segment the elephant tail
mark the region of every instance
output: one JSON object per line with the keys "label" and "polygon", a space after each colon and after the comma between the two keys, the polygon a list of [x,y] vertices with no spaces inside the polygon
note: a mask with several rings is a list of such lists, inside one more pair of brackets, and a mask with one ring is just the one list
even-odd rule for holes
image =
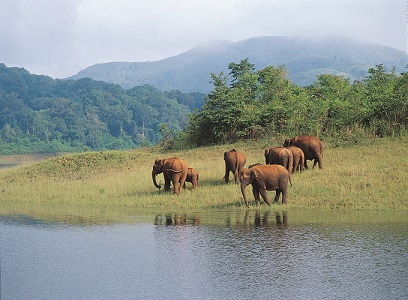
{"label": "elephant tail", "polygon": [[292,183],[291,176],[289,176],[290,187],[291,186],[292,188]]}
{"label": "elephant tail", "polygon": [[235,170],[234,177],[237,178],[238,178],[238,174],[239,176],[238,171],[239,163],[238,156],[236,156],[235,163]]}

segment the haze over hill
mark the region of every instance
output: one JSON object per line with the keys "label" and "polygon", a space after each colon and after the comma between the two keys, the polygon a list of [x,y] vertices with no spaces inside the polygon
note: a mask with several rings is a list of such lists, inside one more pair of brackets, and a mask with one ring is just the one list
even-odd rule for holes
{"label": "haze over hill", "polygon": [[382,64],[389,70],[396,66],[397,72],[405,72],[408,57],[405,52],[381,45],[360,42],[344,38],[306,39],[295,37],[267,37],[257,37],[236,42],[232,42],[225,40],[216,40],[199,45],[184,53],[158,61],[138,62],[114,62],[92,65],[69,78],[76,79],[87,77],[111,83],[116,83],[127,89],[146,84],[154,86],[162,91],[179,90],[183,92],[209,92],[213,87],[210,83],[210,73],[218,74],[222,71],[228,73],[228,63],[237,62],[247,57],[255,65],[256,69],[261,69],[268,65],[285,65],[289,78],[293,83],[303,86],[312,84],[316,79],[316,75],[323,74],[330,74],[341,75],[352,80],[360,80],[364,78],[369,68]]}

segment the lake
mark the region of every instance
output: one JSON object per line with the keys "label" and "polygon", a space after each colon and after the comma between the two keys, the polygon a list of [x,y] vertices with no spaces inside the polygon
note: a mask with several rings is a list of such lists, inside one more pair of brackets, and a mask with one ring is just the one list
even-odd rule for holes
{"label": "lake", "polygon": [[1,299],[245,299],[408,299],[408,212],[356,212],[334,211],[283,211],[261,206],[260,210],[212,211],[179,213],[171,212],[121,215],[117,219],[97,216],[81,217],[70,215],[46,216],[34,216],[27,213],[9,213],[0,215],[1,253]]}

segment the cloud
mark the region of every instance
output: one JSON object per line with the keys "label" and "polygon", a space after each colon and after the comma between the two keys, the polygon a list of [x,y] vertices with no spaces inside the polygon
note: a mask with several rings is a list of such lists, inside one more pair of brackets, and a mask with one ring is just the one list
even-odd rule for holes
{"label": "cloud", "polygon": [[162,59],[186,51],[199,44],[215,39],[225,39],[236,41],[252,37],[266,35],[292,35],[312,37],[329,36],[344,36],[382,44],[406,51],[407,43],[406,0],[400,0],[238,0],[177,0],[173,1],[163,0],[135,1],[127,0],[0,0],[0,61],[9,66],[24,67],[33,73],[49,75],[53,77],[67,77],[92,64],[113,61],[141,61]]}
{"label": "cloud", "polygon": [[46,64],[58,64],[58,60],[69,54],[69,44],[67,43],[72,35],[69,29],[71,24],[74,20],[74,16],[73,12],[75,8],[70,1],[60,1],[56,2],[48,1],[13,1],[3,0],[0,5],[0,32],[1,36],[0,47],[0,60],[8,62],[12,64],[19,64],[32,66]]}

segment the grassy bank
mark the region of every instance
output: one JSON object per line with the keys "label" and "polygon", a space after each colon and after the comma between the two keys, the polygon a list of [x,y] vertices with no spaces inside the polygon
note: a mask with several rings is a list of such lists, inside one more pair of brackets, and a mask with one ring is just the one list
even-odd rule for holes
{"label": "grassy bank", "polygon": [[[90,152],[66,155],[50,158],[38,163],[0,170],[0,199],[3,213],[15,206],[24,207],[34,207],[38,205],[76,207],[85,207],[102,209],[157,210],[165,211],[239,208],[245,210],[239,186],[233,183],[227,184],[223,183],[224,170],[223,152],[236,147],[247,156],[247,165],[257,162],[263,162],[264,148],[277,145],[266,142],[252,142],[232,145],[210,147],[174,152],[154,148],[125,151]],[[406,152],[408,140],[377,140],[368,146],[335,147],[325,144],[324,158],[325,170],[307,170],[293,175],[293,186],[289,188],[288,203],[284,209],[303,208],[369,210],[395,210],[408,211],[408,156]],[[187,182],[187,189],[177,196],[155,188],[152,182],[151,171],[154,159],[177,156],[188,162],[189,166],[196,168],[200,173],[199,189],[191,190],[191,184]],[[248,186],[247,193],[253,201],[252,188]],[[157,176],[158,183],[165,183],[161,174]],[[266,205],[262,202],[262,209],[267,209]],[[274,209],[283,206],[274,204]],[[272,199],[275,192],[269,192]],[[257,209],[253,202],[252,209]]]}

